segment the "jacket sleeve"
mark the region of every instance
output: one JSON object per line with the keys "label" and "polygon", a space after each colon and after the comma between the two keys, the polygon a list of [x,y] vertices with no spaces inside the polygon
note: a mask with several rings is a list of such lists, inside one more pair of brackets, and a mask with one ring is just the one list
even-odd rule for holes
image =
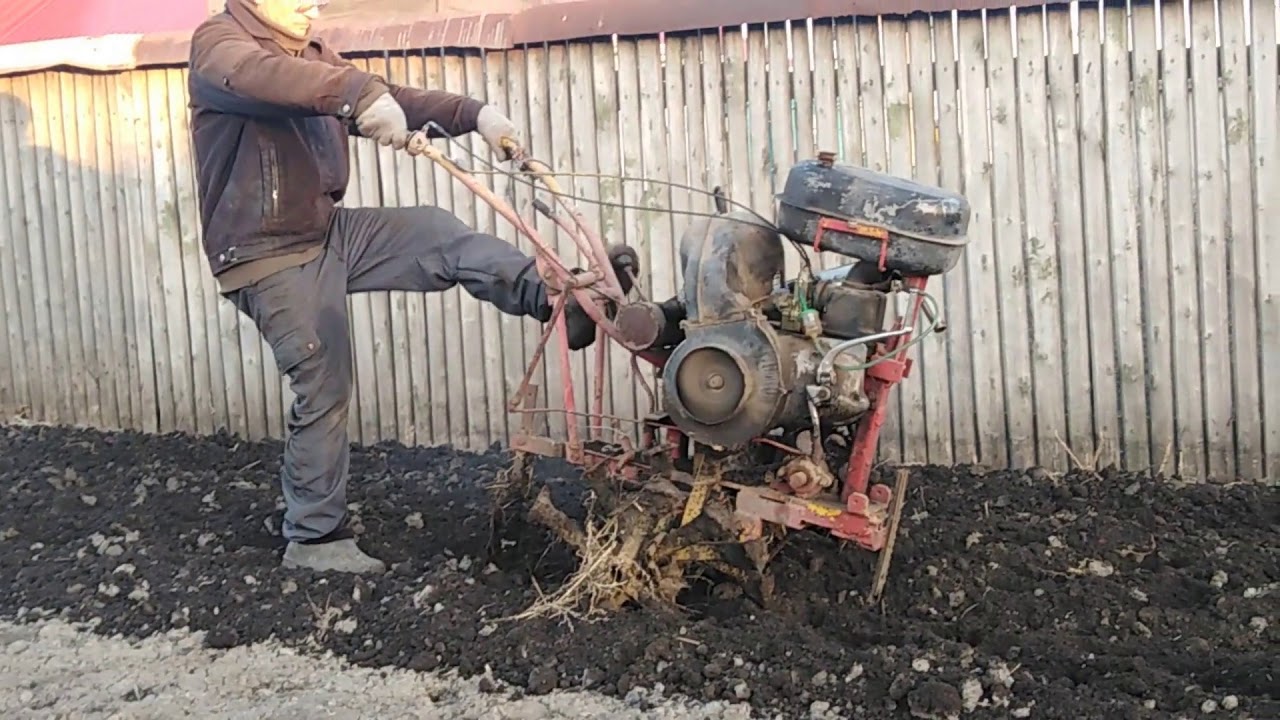
{"label": "jacket sleeve", "polygon": [[[390,92],[404,110],[411,130],[422,129],[430,122],[438,123],[450,136],[461,136],[475,131],[477,127],[477,117],[484,106],[483,102],[477,99],[436,89],[429,90],[389,84]],[[433,127],[427,131],[428,137],[441,137]]]}
{"label": "jacket sleeve", "polygon": [[[205,83],[223,90],[221,103],[234,107],[217,108],[230,112],[264,115],[278,115],[284,113],[337,116],[345,119],[355,115],[362,100],[367,100],[366,87],[376,77],[349,64],[340,66],[327,62],[271,53],[252,40],[220,26],[211,23],[198,28],[192,37],[190,71]],[[244,103],[235,103],[232,98],[242,98]]]}
{"label": "jacket sleeve", "polygon": [[[408,127],[411,131],[424,128],[430,121],[440,125],[449,135],[458,136],[474,132],[477,126],[477,118],[484,104],[481,100],[437,89],[429,90],[404,86],[388,82],[378,75],[369,75],[375,82],[368,87],[367,103],[383,92],[389,92],[405,112]],[[324,46],[322,57],[337,67],[348,68],[359,71],[352,63]],[[428,132],[429,137],[441,137],[434,129]],[[350,134],[359,135],[353,126]]]}

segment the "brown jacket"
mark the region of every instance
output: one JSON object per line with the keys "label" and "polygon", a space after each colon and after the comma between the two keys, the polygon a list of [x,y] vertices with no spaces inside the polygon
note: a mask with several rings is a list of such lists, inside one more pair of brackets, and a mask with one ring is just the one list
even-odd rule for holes
{"label": "brown jacket", "polygon": [[229,3],[229,10],[209,18],[194,31],[190,50],[189,93],[204,250],[214,276],[250,261],[282,257],[317,248],[323,242],[335,206],[343,199],[349,181],[348,136],[358,135],[353,119],[384,91],[390,91],[404,108],[411,131],[434,121],[453,136],[473,132],[482,101],[438,90],[425,90],[394,85],[347,62],[316,38],[295,54],[274,41],[271,30],[238,3]]}

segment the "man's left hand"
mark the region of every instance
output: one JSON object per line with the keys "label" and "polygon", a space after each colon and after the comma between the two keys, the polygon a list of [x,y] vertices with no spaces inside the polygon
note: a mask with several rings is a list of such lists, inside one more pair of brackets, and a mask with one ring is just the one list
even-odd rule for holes
{"label": "man's left hand", "polygon": [[517,129],[513,122],[491,105],[485,105],[481,110],[477,118],[477,131],[497,156],[504,160],[511,160],[510,154],[504,145],[504,141],[518,144],[517,135]]}
{"label": "man's left hand", "polygon": [[356,125],[361,134],[374,140],[382,146],[391,146],[398,151],[406,147],[409,136],[404,110],[390,93],[384,92],[356,117]]}

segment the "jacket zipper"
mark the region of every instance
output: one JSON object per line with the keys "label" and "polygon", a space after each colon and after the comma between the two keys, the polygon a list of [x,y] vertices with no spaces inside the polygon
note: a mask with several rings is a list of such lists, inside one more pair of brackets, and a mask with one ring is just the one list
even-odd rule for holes
{"label": "jacket zipper", "polygon": [[274,145],[268,145],[260,155],[260,163],[263,183],[262,198],[262,210],[265,221],[270,222],[276,220],[279,210],[279,189],[277,159],[277,154]]}
{"label": "jacket zipper", "polygon": [[277,152],[274,144],[269,146],[271,184],[270,185],[272,218],[276,218],[279,213],[279,190],[278,171]]}

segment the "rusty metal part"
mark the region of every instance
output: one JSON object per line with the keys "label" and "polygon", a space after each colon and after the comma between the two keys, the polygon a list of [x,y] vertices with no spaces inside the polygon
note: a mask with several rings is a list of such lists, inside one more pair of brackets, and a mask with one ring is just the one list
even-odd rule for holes
{"label": "rusty metal part", "polygon": [[819,498],[805,499],[761,487],[743,487],[738,490],[735,509],[739,515],[800,530],[810,526],[824,527],[834,536],[852,541],[867,550],[878,551],[884,546],[887,532],[887,505],[872,502],[864,495],[853,495],[843,504],[834,500]]}
{"label": "rusty metal part", "polygon": [[619,310],[614,319],[623,337],[636,346],[647,348],[652,347],[658,340],[665,324],[661,308],[655,303],[644,302],[633,303]]}
{"label": "rusty metal part", "polygon": [[825,465],[809,457],[801,456],[788,461],[778,472],[778,478],[787,485],[791,492],[801,498],[811,498],[834,486],[836,481],[835,477]]}

